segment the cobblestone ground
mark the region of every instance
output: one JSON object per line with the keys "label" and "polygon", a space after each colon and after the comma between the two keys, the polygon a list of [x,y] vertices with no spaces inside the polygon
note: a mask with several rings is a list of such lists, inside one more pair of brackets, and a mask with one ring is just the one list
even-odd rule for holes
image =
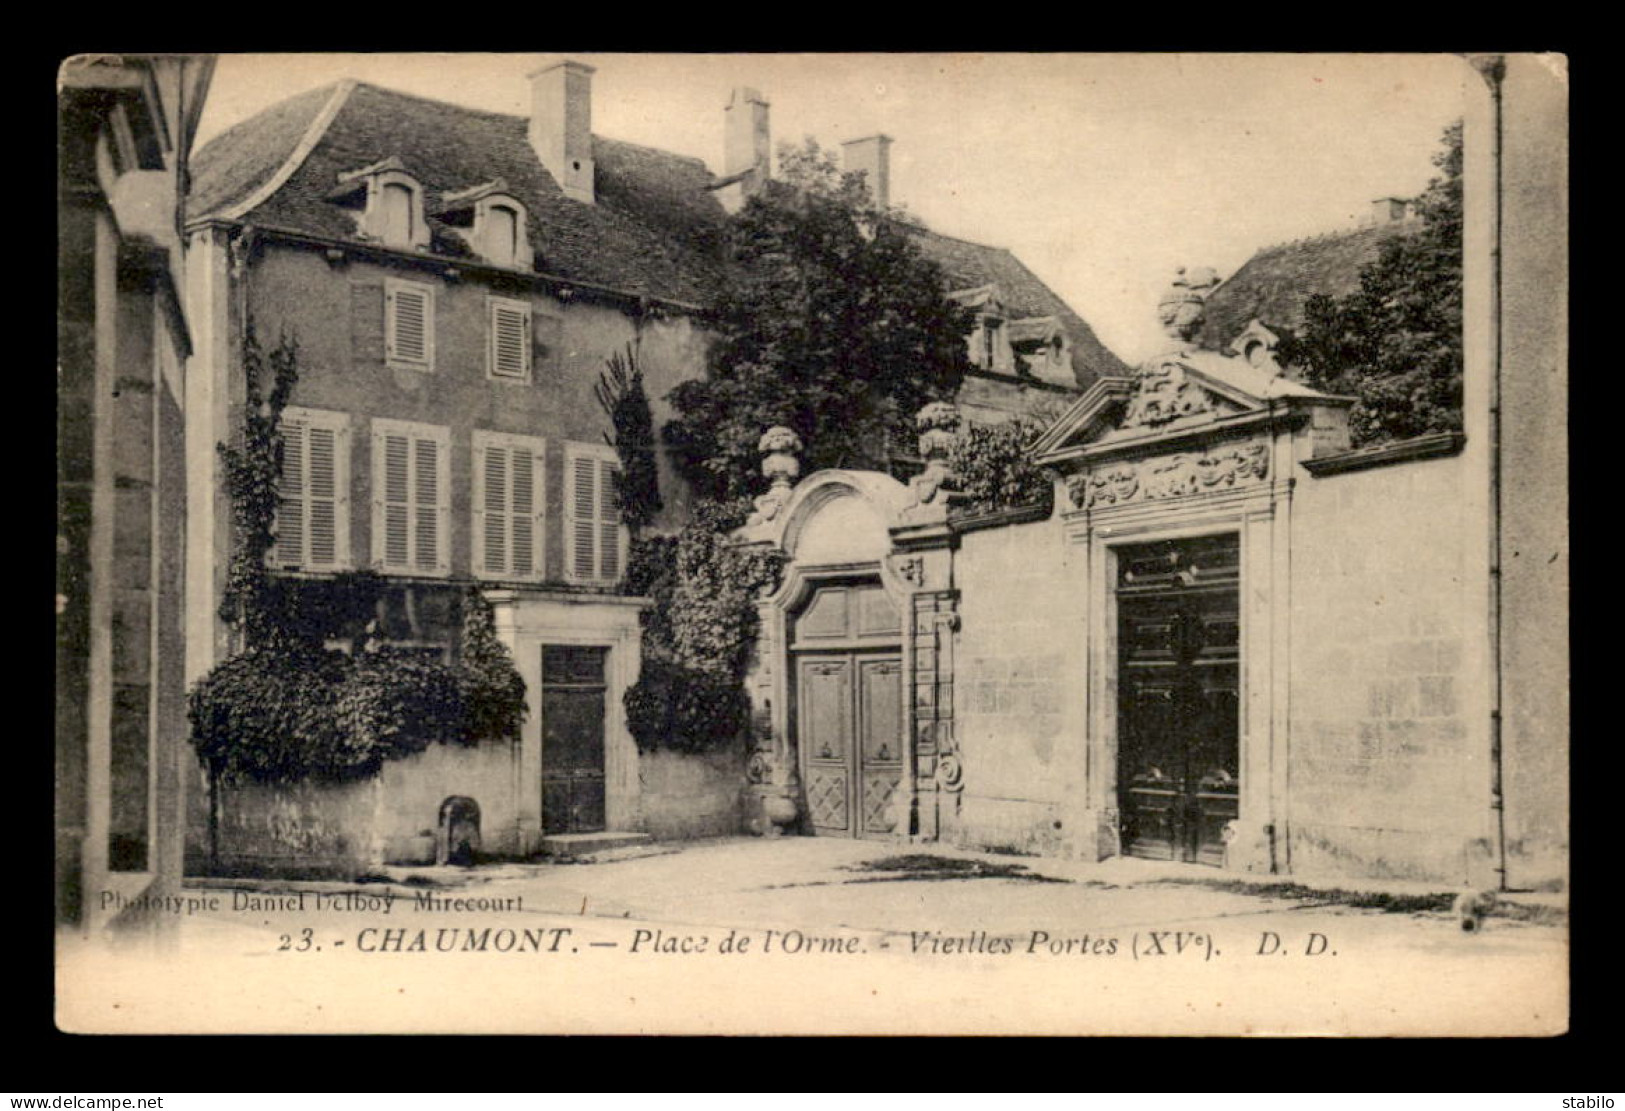
{"label": "cobblestone ground", "polygon": [[[1469,933],[1449,911],[1449,890],[1397,884],[1334,893],[1296,885],[1268,888],[1209,869],[1126,860],[1090,864],[868,842],[794,838],[643,846],[576,863],[389,870],[391,882],[352,884],[194,881],[186,892],[209,907],[184,916],[179,961],[157,977],[131,982],[117,1015],[89,1000],[90,1012],[120,1028],[206,1029],[209,1014],[248,1014],[253,1029],[921,1033],[1315,1033],[1420,1034],[1558,1033],[1567,1025],[1567,932],[1559,909],[1516,905]],[[129,960],[108,974],[130,980]]]}

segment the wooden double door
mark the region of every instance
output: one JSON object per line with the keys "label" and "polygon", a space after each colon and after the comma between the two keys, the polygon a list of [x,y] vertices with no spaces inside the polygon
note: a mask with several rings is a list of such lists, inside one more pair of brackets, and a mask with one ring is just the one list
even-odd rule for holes
{"label": "wooden double door", "polygon": [[893,833],[897,825],[893,804],[903,779],[902,697],[902,661],[898,653],[847,651],[796,655],[798,739],[810,826],[820,836],[885,837]]}
{"label": "wooden double door", "polygon": [[1123,853],[1135,856],[1223,865],[1226,825],[1239,816],[1239,690],[1238,543],[1232,535],[1132,547],[1120,552],[1118,585],[1119,657],[1118,783]]}

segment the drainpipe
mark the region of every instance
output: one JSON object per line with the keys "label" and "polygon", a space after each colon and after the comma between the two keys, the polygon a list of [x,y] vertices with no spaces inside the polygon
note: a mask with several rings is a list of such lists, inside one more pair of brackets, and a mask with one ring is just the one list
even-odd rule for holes
{"label": "drainpipe", "polygon": [[1502,308],[1503,153],[1504,106],[1503,99],[1504,58],[1500,55],[1482,55],[1468,58],[1489,86],[1491,98],[1490,159],[1493,174],[1488,307],[1490,316],[1489,439],[1490,473],[1489,599],[1490,715],[1491,814],[1495,840],[1495,871],[1498,890],[1508,891],[1503,755],[1502,564],[1502,424],[1501,401],[1503,365]]}

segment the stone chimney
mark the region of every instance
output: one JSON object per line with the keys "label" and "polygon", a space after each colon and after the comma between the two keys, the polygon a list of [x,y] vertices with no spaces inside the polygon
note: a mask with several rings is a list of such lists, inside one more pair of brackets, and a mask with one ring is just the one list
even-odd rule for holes
{"label": "stone chimney", "polygon": [[771,141],[769,104],[757,89],[746,87],[735,88],[725,111],[723,178],[743,177],[719,190],[719,200],[730,214],[737,213],[747,200],[762,189],[771,176]]}
{"label": "stone chimney", "polygon": [[528,131],[529,141],[538,158],[569,198],[594,204],[594,170],[592,137],[591,84],[595,68],[577,61],[565,60],[542,68],[530,74],[532,105]]}
{"label": "stone chimney", "polygon": [[889,208],[889,146],[894,141],[883,133],[843,142],[843,167],[846,172],[860,172],[864,174],[871,198],[876,208],[882,210]]}
{"label": "stone chimney", "polygon": [[1379,225],[1404,221],[1409,216],[1409,201],[1396,197],[1381,197],[1372,202],[1370,222],[1374,225]]}

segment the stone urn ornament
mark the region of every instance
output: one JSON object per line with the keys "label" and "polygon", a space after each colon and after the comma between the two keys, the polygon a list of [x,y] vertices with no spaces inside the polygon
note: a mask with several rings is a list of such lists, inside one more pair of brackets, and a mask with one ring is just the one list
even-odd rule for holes
{"label": "stone urn ornament", "polygon": [[789,498],[794,481],[801,475],[801,465],[797,455],[804,450],[804,444],[795,431],[785,426],[775,426],[765,431],[758,444],[758,450],[763,456],[761,467],[762,473],[770,482],[770,490],[754,499],[754,511],[748,520],[747,525],[758,525],[774,520]]}

